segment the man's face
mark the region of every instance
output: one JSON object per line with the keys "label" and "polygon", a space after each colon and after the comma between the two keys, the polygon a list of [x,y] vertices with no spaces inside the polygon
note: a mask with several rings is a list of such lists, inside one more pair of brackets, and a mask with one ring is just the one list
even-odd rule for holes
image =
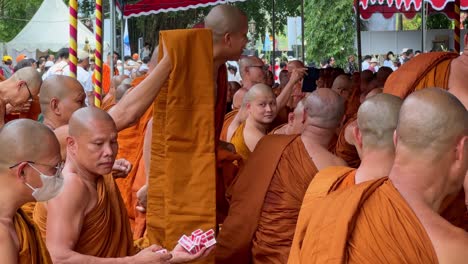
{"label": "man's face", "polygon": [[12,60],[9,59],[3,63],[7,64],[5,65],[11,65],[12,64]]}
{"label": "man's face", "polygon": [[249,40],[247,36],[248,32],[248,27],[247,18],[245,17],[239,22],[243,24],[240,31],[231,33],[230,52],[231,55],[229,56],[228,60],[239,60]]}
{"label": "man's face", "polygon": [[263,62],[259,59],[256,59],[253,63],[248,66],[247,67],[247,76],[246,76],[252,83],[256,84],[261,83],[265,83],[266,75],[265,66]]}
{"label": "man's face", "polygon": [[82,69],[88,70],[90,65],[89,60],[89,58],[87,58],[83,60],[81,64],[81,66],[84,68]]}
{"label": "man's face", "polygon": [[334,57],[331,57],[330,60],[330,66],[334,66],[336,62],[335,61]]}
{"label": "man's face", "polygon": [[87,128],[78,136],[74,138],[76,146],[76,162],[82,166],[88,171],[97,175],[104,175],[111,172],[118,151],[117,132],[116,125],[109,121],[94,120],[89,123]]}
{"label": "man's face", "polygon": [[258,95],[255,99],[248,104],[248,108],[249,114],[256,122],[263,124],[270,124],[275,119],[277,112],[276,98],[272,95]]}
{"label": "man's face", "polygon": [[117,64],[118,56],[115,54],[113,54],[113,64],[116,65]]}
{"label": "man's face", "polygon": [[60,101],[58,106],[60,109],[62,122],[65,124],[68,124],[72,114],[77,110],[83,107],[85,107],[85,102],[86,96],[84,91],[81,85],[75,84],[69,86],[70,90],[66,96]]}
{"label": "man's face", "polygon": [[50,61],[54,62],[55,60],[55,56],[54,55],[50,55],[48,61]]}

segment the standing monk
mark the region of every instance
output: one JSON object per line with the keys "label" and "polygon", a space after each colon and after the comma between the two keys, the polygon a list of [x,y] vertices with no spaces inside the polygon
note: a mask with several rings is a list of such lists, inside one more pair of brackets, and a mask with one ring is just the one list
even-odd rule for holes
{"label": "standing monk", "polygon": [[308,185],[318,171],[329,166],[345,165],[345,162],[338,158],[328,151],[328,145],[341,121],[344,114],[344,100],[336,93],[329,89],[318,89],[306,98],[304,102],[304,129],[301,135],[287,136],[266,136],[258,144],[232,188],[231,208],[218,237],[218,246],[216,252],[216,262],[225,264],[232,263],[286,263],[287,261],[297,219],[304,195]]}
{"label": "standing monk", "polygon": [[34,201],[46,201],[54,197],[61,189],[63,180],[60,176],[62,167],[59,144],[52,131],[40,123],[25,119],[21,119],[9,122],[0,131],[0,248],[2,263],[19,263],[23,264],[32,263],[37,264],[42,263],[47,264],[52,263],[49,254],[38,229],[34,223],[20,208],[23,204]]}
{"label": "standing monk", "polygon": [[37,205],[34,214],[34,218],[44,236],[54,262],[71,263],[167,263],[175,263],[198,258],[201,254],[189,256],[177,247],[171,254],[154,252],[160,247],[153,245],[134,256],[133,240],[125,208],[116,185],[110,173],[112,169],[118,148],[117,139],[117,130],[113,120],[105,111],[92,107],[76,110],[70,119],[67,152],[67,159],[64,170],[64,183],[63,192],[46,204],[42,203]]}
{"label": "standing monk", "polygon": [[233,109],[239,109],[243,103],[243,99],[246,93],[256,84],[265,83],[266,73],[265,65],[261,59],[255,56],[246,56],[239,59],[240,74],[242,78],[242,87],[234,94],[233,99]]}
{"label": "standing monk", "polygon": [[338,263],[466,263],[468,253],[465,249],[468,242],[468,233],[452,225],[438,214],[443,201],[448,195],[456,194],[462,189],[468,171],[468,112],[461,102],[454,96],[438,88],[429,88],[412,94],[405,100],[401,108],[395,136],[396,148],[395,160],[388,177],[366,182],[315,200],[313,205],[315,214],[310,217],[298,258],[292,258],[289,263],[327,263],[331,261]]}

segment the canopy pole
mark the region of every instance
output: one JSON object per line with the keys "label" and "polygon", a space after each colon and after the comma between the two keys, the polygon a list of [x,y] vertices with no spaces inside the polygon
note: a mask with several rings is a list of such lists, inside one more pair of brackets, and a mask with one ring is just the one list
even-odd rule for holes
{"label": "canopy pole", "polygon": [[100,108],[102,101],[102,50],[103,52],[102,45],[103,38],[102,25],[102,0],[96,0],[96,13],[95,11],[96,19],[95,35],[96,41],[95,59],[95,63],[94,78],[95,76],[94,85],[94,103],[96,107]]}
{"label": "canopy pole", "polygon": [[426,34],[426,4],[423,0],[422,4],[421,13],[422,20],[421,18],[422,24],[421,29],[422,31],[421,46],[421,50],[424,54],[425,50]]}
{"label": "canopy pole", "polygon": [[361,24],[360,15],[361,17],[360,8],[360,0],[355,0],[356,18],[356,34],[357,40],[358,60],[358,68],[360,73],[363,69],[362,68],[362,62],[361,64],[362,59],[361,34]]}
{"label": "canopy pole", "polygon": [[115,12],[116,14],[115,4],[115,0],[109,0],[110,2],[110,16],[111,26],[110,51],[111,58],[110,61],[110,75],[111,81],[114,74],[116,65],[114,65],[113,55],[115,50],[116,50],[115,46],[116,42],[115,43],[116,31],[116,19]]}
{"label": "canopy pole", "polygon": [[461,50],[460,47],[460,41],[461,37],[460,26],[461,26],[460,19],[461,21],[460,12],[460,0],[455,0],[454,9],[455,13],[455,17],[454,38],[454,49],[457,54],[459,54]]}
{"label": "canopy pole", "polygon": [[121,53],[122,63],[120,71],[120,75],[123,75],[124,73],[124,65],[123,60],[125,47],[124,40],[125,25],[124,20],[123,11],[123,7],[122,5],[121,12],[121,31],[120,35],[121,39]]}
{"label": "canopy pole", "polygon": [[77,65],[78,61],[77,56],[77,22],[78,4],[77,0],[70,0],[69,5],[69,58],[69,62],[70,76],[76,79],[77,77]]}
{"label": "canopy pole", "polygon": [[304,30],[304,24],[305,26],[304,17],[304,0],[301,0],[301,34],[302,50],[301,49],[302,56],[302,60],[305,64],[305,46],[304,35],[305,37]]}
{"label": "canopy pole", "polygon": [[272,14],[273,12],[272,21],[272,33],[273,37],[272,50],[272,54],[270,59],[271,61],[271,68],[274,73],[275,69],[275,48],[276,50],[275,43],[275,31],[276,17],[275,4],[275,0],[272,0]]}

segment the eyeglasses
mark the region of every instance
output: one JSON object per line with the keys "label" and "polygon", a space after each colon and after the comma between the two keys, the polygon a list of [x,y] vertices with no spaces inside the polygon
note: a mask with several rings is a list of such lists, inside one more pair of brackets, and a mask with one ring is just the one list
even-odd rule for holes
{"label": "eyeglasses", "polygon": [[52,167],[56,169],[55,174],[54,172],[54,177],[59,177],[63,169],[65,161],[60,161],[56,166],[52,166],[47,164],[36,163],[32,161],[21,161],[9,167],[9,169],[12,169],[24,162],[28,163],[29,165],[37,171],[40,172],[33,166],[31,164],[39,165],[48,167]]}
{"label": "eyeglasses", "polygon": [[25,81],[24,84],[25,84],[29,94],[29,99],[27,100],[32,101],[33,101],[33,96],[29,88],[27,83]]}
{"label": "eyeglasses", "polygon": [[252,66],[248,66],[248,68],[254,67],[255,68],[259,68],[264,71],[267,71],[269,67],[267,66],[269,65],[250,65]]}

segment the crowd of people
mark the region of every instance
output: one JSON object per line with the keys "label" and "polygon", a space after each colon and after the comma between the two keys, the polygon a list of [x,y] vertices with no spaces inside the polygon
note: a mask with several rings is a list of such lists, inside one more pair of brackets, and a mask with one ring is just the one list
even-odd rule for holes
{"label": "crowd of people", "polygon": [[[333,58],[324,60],[313,89],[302,86],[308,70],[303,61],[294,59],[280,64],[277,73],[257,56],[241,56],[247,43],[248,19],[244,12],[232,5],[219,5],[213,8],[198,28],[160,32],[159,46],[140,61],[138,53],[123,59],[123,72],[103,68],[104,97],[101,109],[94,106],[90,57],[86,52],[78,52],[79,66],[77,79],[68,76],[68,50],[63,48],[57,55],[40,58],[38,64],[12,68],[12,57],[4,56],[1,69],[5,78],[0,84],[0,246],[2,263],[358,263],[465,263],[468,256],[468,111],[468,89],[466,78],[468,71],[468,34],[464,37],[465,49],[462,55],[449,52],[434,52],[412,56],[408,49],[397,70],[390,65],[397,58],[390,52],[381,68],[371,58],[360,73],[354,65],[354,55],[344,70],[335,66]],[[196,234],[211,229],[216,233],[217,246],[206,248],[195,241]],[[179,239],[183,234],[194,241],[197,251],[188,250]],[[118,53],[108,55],[106,66],[112,60],[119,66]]]}

